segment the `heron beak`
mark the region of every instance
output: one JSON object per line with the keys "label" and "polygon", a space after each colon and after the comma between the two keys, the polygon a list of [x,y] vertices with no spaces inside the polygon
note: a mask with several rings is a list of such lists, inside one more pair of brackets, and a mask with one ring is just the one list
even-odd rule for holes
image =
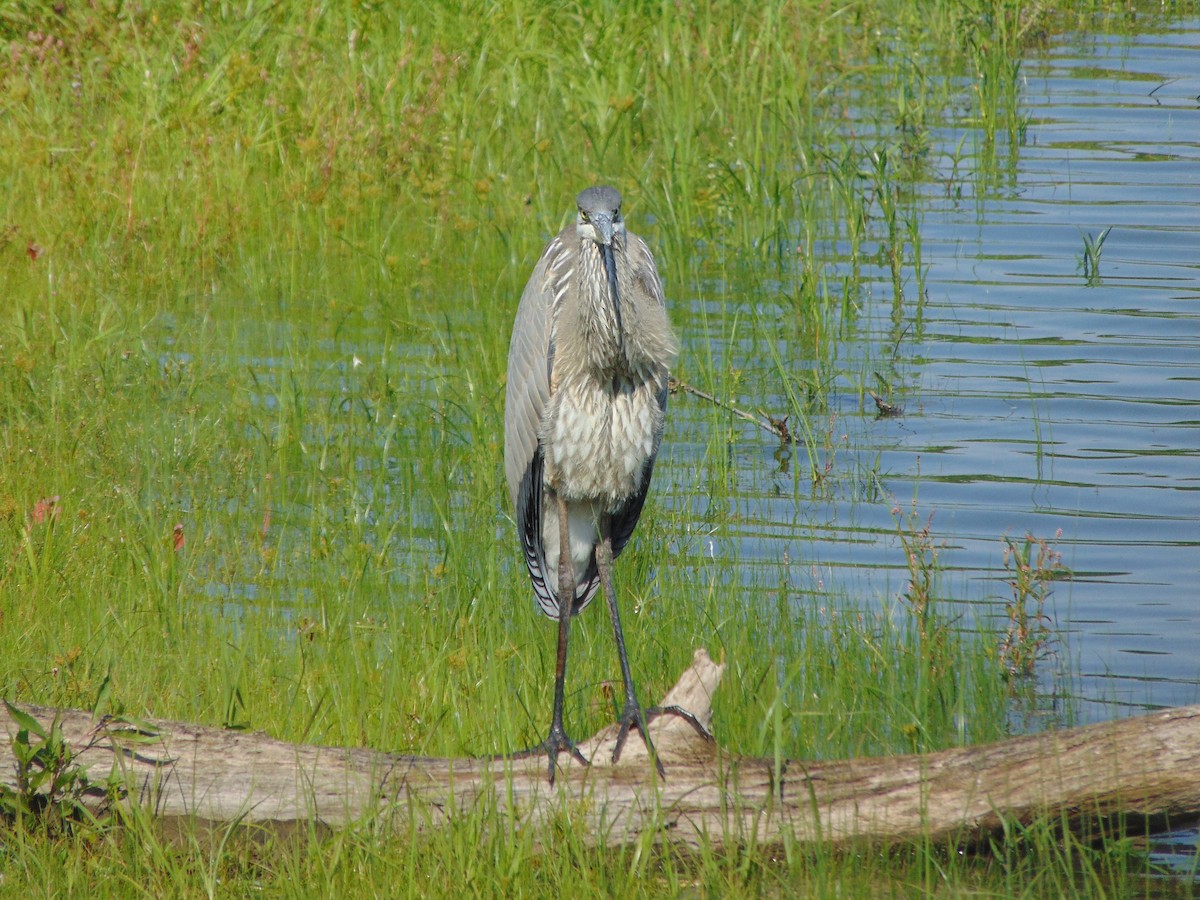
{"label": "heron beak", "polygon": [[613,221],[611,215],[605,214],[596,214],[592,219],[592,223],[593,229],[597,243],[603,247],[610,247],[612,243],[614,234]]}
{"label": "heron beak", "polygon": [[613,246],[611,242],[611,225],[608,229],[609,241],[604,242],[599,247],[607,277],[619,335],[623,332],[621,324],[621,307]]}
{"label": "heron beak", "polygon": [[600,246],[600,250],[603,262],[611,292],[612,299],[619,313],[619,297],[614,253],[611,243],[605,243]]}

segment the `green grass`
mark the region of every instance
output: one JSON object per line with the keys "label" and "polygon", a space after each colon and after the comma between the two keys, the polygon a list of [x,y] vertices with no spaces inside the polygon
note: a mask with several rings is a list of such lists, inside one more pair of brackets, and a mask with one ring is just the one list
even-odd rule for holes
{"label": "green grass", "polygon": [[[935,125],[965,103],[987,154],[1019,152],[1018,65],[1023,47],[1046,29],[1104,23],[1104,5],[1035,14],[1016,2],[797,4],[448,4],[396,10],[389,3],[65,5],[62,14],[37,3],[0,0],[0,514],[0,697],[262,730],[284,739],[432,754],[492,753],[530,744],[545,732],[551,693],[553,628],[534,613],[514,540],[500,468],[504,361],[516,299],[545,238],[560,227],[580,186],[607,179],[626,191],[628,220],[654,245],[686,346],[678,374],[721,397],[782,397],[815,497],[867,496],[872,474],[846,466],[826,401],[835,383],[871,384],[871,370],[848,370],[838,345],[855,332],[860,302],[872,278],[892,287],[899,342],[923,295],[918,191]],[[667,440],[696,447],[694,471],[661,470],[636,542],[617,568],[630,651],[643,699],[659,697],[702,645],[729,663],[714,723],[722,744],[740,754],[835,757],[927,750],[1002,736],[1010,697],[997,635],[959,630],[934,601],[919,617],[902,601],[879,613],[864,599],[809,594],[727,552],[707,554],[738,515],[728,414],[714,407],[672,420]],[[1096,850],[1063,844],[1046,825],[980,859],[935,846],[834,853],[790,846],[690,853],[644,844],[617,851],[594,850],[564,822],[520,834],[483,807],[432,838],[358,830],[257,840],[240,832],[166,838],[140,817],[59,835],[0,824],[0,894],[181,895],[676,893],[731,895],[965,891],[1042,894],[1140,891],[1142,858],[1117,841]],[[586,615],[573,630],[567,723],[581,737],[610,720],[614,654],[603,615]],[[767,294],[781,315],[764,315],[753,299]]]}

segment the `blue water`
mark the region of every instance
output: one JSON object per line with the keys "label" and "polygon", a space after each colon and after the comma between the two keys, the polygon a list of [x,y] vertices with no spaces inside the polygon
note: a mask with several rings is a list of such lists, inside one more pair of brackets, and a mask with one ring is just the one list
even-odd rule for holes
{"label": "blue water", "polygon": [[[880,419],[855,384],[839,383],[825,426],[833,437],[835,467],[860,489],[826,496],[810,490],[806,465],[781,465],[777,441],[752,425],[733,425],[739,523],[705,538],[707,552],[736,554],[749,573],[746,583],[777,587],[782,566],[797,593],[846,595],[865,605],[894,606],[907,581],[893,508],[931,522],[948,597],[985,618],[1000,616],[1008,598],[1001,537],[1031,533],[1053,541],[1075,577],[1055,584],[1050,608],[1062,640],[1054,643],[1044,676],[1069,672],[1068,681],[1049,679],[1045,690],[1069,693],[1076,716],[1085,721],[1200,700],[1200,52],[1200,21],[1187,21],[1164,32],[1128,37],[1066,35],[1031,53],[1021,66],[1024,141],[1012,146],[999,139],[993,159],[974,123],[950,124],[936,135],[919,228],[927,298],[919,309],[909,267],[898,362],[887,376],[904,416]],[[891,278],[883,271],[859,311],[857,343],[846,350],[846,372],[854,372],[854,358],[879,360],[896,339]],[[687,437],[699,414],[694,397],[678,397],[671,412],[678,446],[665,446],[667,477],[687,481],[697,460]],[[1081,267],[1086,234],[1095,239],[1108,228],[1097,272],[1089,280]],[[748,369],[763,363],[759,346],[723,350]],[[748,408],[783,406],[782,397],[739,397]],[[737,315],[771,315],[769,298]],[[691,335],[691,353],[709,335]]]}

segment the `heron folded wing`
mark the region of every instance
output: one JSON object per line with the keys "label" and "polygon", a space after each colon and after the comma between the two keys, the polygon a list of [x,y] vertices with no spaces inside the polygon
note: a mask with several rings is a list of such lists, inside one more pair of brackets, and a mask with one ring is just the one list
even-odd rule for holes
{"label": "heron folded wing", "polygon": [[[557,578],[552,576],[545,559],[542,507],[547,498],[542,479],[543,457],[540,448],[535,451],[533,460],[522,478],[516,505],[516,520],[526,563],[530,574],[536,601],[541,611],[553,620],[559,619],[559,600],[556,592]],[[600,586],[598,568],[593,554],[581,578],[577,577],[571,614],[576,616],[596,595]]]}
{"label": "heron folded wing", "polygon": [[549,401],[552,358],[549,272],[555,246],[561,243],[557,238],[548,245],[523,292],[515,319],[508,358],[505,411],[505,460],[506,476],[512,501],[516,505],[523,477],[537,449],[543,413]]}
{"label": "heron folded wing", "polygon": [[522,478],[516,501],[516,521],[527,566],[530,573],[536,599],[543,611],[550,615],[548,607],[552,606],[556,618],[558,605],[557,599],[550,589],[545,575],[546,567],[542,537],[542,479],[543,457],[539,448]]}
{"label": "heron folded wing", "polygon": [[612,514],[611,520],[612,536],[611,534],[612,550],[614,559],[619,555],[630,540],[640,518],[649,488],[654,460],[652,457],[646,465],[639,489],[632,495]]}

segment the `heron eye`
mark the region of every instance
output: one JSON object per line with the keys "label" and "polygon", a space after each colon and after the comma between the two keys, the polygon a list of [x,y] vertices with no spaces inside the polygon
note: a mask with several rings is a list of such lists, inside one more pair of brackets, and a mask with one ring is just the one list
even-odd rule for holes
{"label": "heron eye", "polygon": [[580,208],[579,213],[582,222],[586,223],[590,221],[589,214]]}

